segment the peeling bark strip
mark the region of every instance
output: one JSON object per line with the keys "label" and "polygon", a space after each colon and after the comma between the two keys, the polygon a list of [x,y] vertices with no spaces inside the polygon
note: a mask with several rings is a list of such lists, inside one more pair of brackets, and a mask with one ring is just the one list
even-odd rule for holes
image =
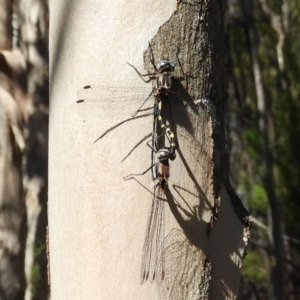
{"label": "peeling bark strip", "polygon": [[[157,279],[159,299],[225,299],[233,299],[237,297],[240,276],[241,260],[242,254],[249,237],[250,223],[250,216],[232,189],[228,177],[228,166],[224,143],[224,74],[225,68],[224,1],[179,1],[176,10],[168,21],[160,27],[156,36],[151,39],[149,48],[144,53],[145,68],[150,73],[154,71],[150,57],[153,51],[155,63],[162,59],[167,59],[178,63],[174,78],[183,69],[185,81],[173,81],[172,90],[186,95],[194,99],[200,99],[198,104],[187,108],[187,118],[180,122],[175,116],[176,124],[172,129],[179,143],[178,158],[172,164],[176,165],[181,159],[181,167],[188,175],[190,182],[181,182],[182,173],[171,175],[180,183],[171,187],[166,193],[170,208],[174,216],[182,230],[172,229],[165,239],[158,268],[163,268],[165,273],[163,280]],[[179,114],[170,102],[171,115]],[[233,206],[226,204],[229,198]],[[172,123],[171,116],[167,122]],[[236,215],[243,223],[238,222]]]}

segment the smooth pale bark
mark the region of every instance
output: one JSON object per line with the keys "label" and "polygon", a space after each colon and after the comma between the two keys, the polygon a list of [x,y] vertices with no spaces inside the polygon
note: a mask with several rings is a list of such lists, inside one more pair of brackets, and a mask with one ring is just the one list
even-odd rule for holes
{"label": "smooth pale bark", "polygon": [[[155,285],[140,286],[139,280],[142,248],[151,195],[135,182],[125,182],[122,176],[145,170],[150,164],[150,152],[144,143],[124,164],[120,160],[129,152],[138,139],[148,134],[152,127],[151,118],[138,121],[123,126],[100,142],[92,143],[110,124],[103,124],[100,119],[84,118],[73,113],[68,106],[76,100],[77,89],[89,83],[108,85],[144,85],[126,62],[130,62],[142,71],[143,51],[151,38],[161,24],[167,21],[176,6],[162,1],[154,5],[148,1],[103,1],[99,2],[77,1],[51,1],[50,6],[50,94],[51,98],[49,164],[49,220],[51,287],[51,299],[155,299],[156,294]],[[144,177],[147,187],[152,187],[150,175]],[[117,107],[111,113],[118,113]]]}
{"label": "smooth pale bark", "polygon": [[[221,139],[220,122],[216,120],[221,114],[223,91],[222,76],[224,69],[224,32],[223,21],[224,8],[213,1],[203,1],[203,4],[182,2],[176,3],[119,0],[98,2],[78,1],[51,1],[50,6],[50,92],[51,98],[49,164],[49,208],[51,299],[158,299],[223,299],[234,298],[238,290],[242,254],[247,238],[243,225],[236,215],[238,204],[234,197],[229,198],[223,182],[231,195],[230,187],[222,169],[224,156],[221,149],[216,149]],[[156,62],[166,57],[176,62],[176,51],[192,81],[191,95],[200,100],[201,104],[188,107],[184,115],[180,109],[172,111],[179,122],[176,130],[180,146],[177,159],[170,163],[171,175],[166,193],[169,204],[166,208],[166,238],[163,246],[165,277],[163,281],[157,280],[159,295],[155,283],[140,285],[140,271],[143,243],[153,185],[150,174],[137,178],[144,186],[133,180],[124,182],[123,177],[131,173],[140,173],[151,165],[151,153],[144,140],[122,163],[121,161],[152,129],[152,118],[142,118],[123,125],[96,143],[92,142],[118,120],[121,110],[116,102],[108,104],[106,113],[115,121],[109,122],[94,118],[74,114],[70,106],[77,98],[77,90],[87,84],[99,84],[105,86],[123,86],[142,87],[146,85],[126,63],[130,62],[140,70],[154,71],[149,62],[149,50],[144,53],[150,40]],[[182,86],[176,85],[180,91],[184,90]],[[159,268],[164,264],[160,259]],[[180,75],[179,63],[177,68]]]}

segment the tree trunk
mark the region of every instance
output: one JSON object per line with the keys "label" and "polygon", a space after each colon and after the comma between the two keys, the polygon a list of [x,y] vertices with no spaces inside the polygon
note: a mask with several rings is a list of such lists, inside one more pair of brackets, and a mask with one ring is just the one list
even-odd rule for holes
{"label": "tree trunk", "polygon": [[[222,120],[224,103],[224,3],[220,1],[189,1],[170,4],[160,1],[155,4],[144,1],[135,3],[118,0],[113,3],[106,1],[93,5],[86,1],[70,2],[52,1],[50,40],[50,92],[51,96],[49,164],[49,225],[50,239],[51,299],[219,299],[233,299],[237,297],[244,248],[249,236],[249,215],[231,188],[228,178],[227,156],[224,150],[224,128]],[[149,215],[148,211],[153,197],[151,177],[149,173],[124,182],[123,177],[131,173],[141,173],[151,166],[151,150],[145,145],[152,128],[152,118],[140,118],[130,121],[110,132],[98,141],[93,143],[104,131],[118,121],[125,110],[134,113],[134,101],[139,92],[138,88],[147,86],[125,61],[129,62],[143,73],[154,73],[151,54],[156,63],[165,57],[177,63],[174,78],[184,77],[184,81],[173,79],[172,89],[179,100],[185,95],[186,105],[170,101],[170,106],[163,104],[163,119],[169,124],[179,143],[177,158],[170,163],[171,173],[165,195],[168,206],[165,211],[165,236],[157,261],[156,271],[162,271],[163,276],[156,276],[155,283],[140,284],[139,278],[145,229]],[[89,95],[100,101],[88,111],[80,111],[76,105],[76,91],[87,84],[100,84],[99,95]],[[118,89],[108,91],[107,86],[124,86],[128,88]],[[127,92],[132,96],[126,107],[122,105],[128,100]],[[105,106],[101,105],[107,97],[111,100]],[[120,99],[113,98],[113,93],[119,94]],[[72,113],[74,106],[79,115]],[[159,146],[169,146],[166,138],[165,143]],[[70,18],[63,18],[68,11]],[[98,115],[103,119],[91,118]],[[142,58],[144,51],[144,58],[144,72]]]}
{"label": "tree trunk", "polygon": [[[21,120],[19,108],[15,100],[9,92],[14,83],[7,75],[15,75],[14,71],[7,60],[7,54],[9,57],[12,43],[12,27],[11,23],[12,13],[12,6],[11,1],[1,1],[0,24],[0,85],[0,300],[19,300],[24,299],[25,284],[24,269],[24,255],[26,232],[26,217],[23,194],[22,177],[22,152],[24,148],[24,141],[21,127]],[[14,61],[16,67],[20,62],[14,55]]]}
{"label": "tree trunk", "polygon": [[17,114],[16,104],[14,100],[4,89],[0,88],[0,95],[1,99],[0,106],[0,118],[1,122],[0,126],[1,148],[0,164],[1,176],[0,180],[1,184],[0,191],[0,220],[1,228],[0,232],[1,240],[0,267],[0,279],[1,291],[0,298],[4,300],[8,299],[15,300],[20,300],[24,298],[25,285],[24,268],[24,255],[26,231],[26,217],[23,199],[22,178],[21,165],[22,167],[22,157],[21,152],[14,138],[11,118],[15,118]]}
{"label": "tree trunk", "polygon": [[16,11],[19,24],[20,34],[17,38],[28,69],[25,87],[26,92],[20,97],[23,104],[23,112],[26,123],[26,155],[24,159],[24,169],[26,192],[25,197],[28,219],[28,230],[26,246],[25,266],[25,270],[27,285],[25,296],[25,300],[37,299],[42,300],[48,299],[49,292],[47,282],[46,234],[47,218],[47,208],[48,146],[48,105],[49,107],[48,84],[48,8],[47,1],[27,0],[18,0],[16,3]]}

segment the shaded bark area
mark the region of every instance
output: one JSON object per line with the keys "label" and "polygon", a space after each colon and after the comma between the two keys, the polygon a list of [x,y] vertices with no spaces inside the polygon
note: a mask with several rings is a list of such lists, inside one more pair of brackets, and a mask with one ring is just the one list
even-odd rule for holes
{"label": "shaded bark area", "polygon": [[[185,186],[189,194],[198,195],[198,201],[191,202],[189,195],[183,201],[194,207],[197,213],[189,215],[175,197],[176,193],[171,190],[167,196],[170,208],[184,234],[186,239],[183,245],[189,244],[203,254],[198,256],[198,267],[203,278],[198,281],[199,294],[197,299],[221,299],[225,297],[233,298],[237,296],[244,248],[248,241],[250,233],[250,215],[231,187],[228,177],[228,157],[224,145],[224,119],[225,95],[224,91],[225,79],[225,26],[224,22],[225,4],[221,1],[178,1],[177,9],[173,14],[168,22],[161,26],[157,34],[150,42],[149,48],[144,53],[145,68],[149,73],[153,72],[152,52],[155,63],[162,59],[169,59],[177,63],[177,69],[172,86],[173,91],[182,94],[188,99],[198,99],[202,104],[194,106],[190,102],[189,119],[176,118],[176,127],[172,121],[172,116],[167,121],[174,132],[179,144],[178,154],[194,186],[190,188]],[[175,110],[170,102],[170,109],[173,115],[181,113]],[[192,289],[193,284],[187,282],[187,289]],[[223,262],[218,259],[218,255],[224,256]],[[237,256],[234,260],[231,256],[232,252]],[[221,270],[227,268],[227,274]],[[218,221],[219,214],[222,220]]]}

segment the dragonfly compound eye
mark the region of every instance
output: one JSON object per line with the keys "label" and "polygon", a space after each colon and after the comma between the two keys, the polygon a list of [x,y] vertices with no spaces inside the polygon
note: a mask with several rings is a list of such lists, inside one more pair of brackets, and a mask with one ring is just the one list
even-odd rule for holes
{"label": "dragonfly compound eye", "polygon": [[156,155],[158,160],[160,161],[167,160],[169,157],[170,151],[167,149],[162,149],[158,150],[158,151]]}
{"label": "dragonfly compound eye", "polygon": [[157,64],[157,68],[158,72],[166,71],[173,72],[175,68],[175,64],[168,60],[162,60]]}

